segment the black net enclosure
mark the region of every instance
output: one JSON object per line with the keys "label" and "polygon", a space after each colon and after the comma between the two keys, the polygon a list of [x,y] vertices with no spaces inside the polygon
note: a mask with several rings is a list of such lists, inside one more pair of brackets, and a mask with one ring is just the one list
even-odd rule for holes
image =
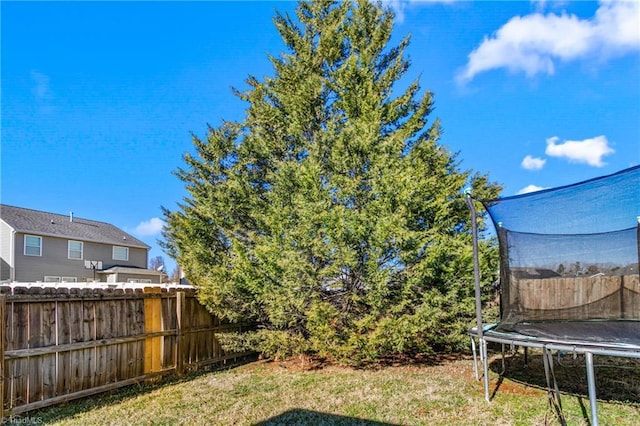
{"label": "black net enclosure", "polygon": [[501,319],[497,329],[508,332],[515,332],[541,338],[603,342],[640,345],[640,165],[616,173],[566,186],[515,196],[483,201],[496,229],[501,253]]}

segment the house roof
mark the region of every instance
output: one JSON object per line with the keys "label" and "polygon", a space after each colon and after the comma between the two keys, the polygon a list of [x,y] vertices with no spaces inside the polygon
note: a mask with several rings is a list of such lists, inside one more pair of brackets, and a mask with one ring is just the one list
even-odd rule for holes
{"label": "house roof", "polygon": [[86,241],[130,247],[150,249],[148,245],[113,225],[108,223],[73,217],[72,221],[70,215],[62,215],[18,207],[0,204],[0,218],[18,233],[32,233],[36,235],[75,239],[81,241]]}

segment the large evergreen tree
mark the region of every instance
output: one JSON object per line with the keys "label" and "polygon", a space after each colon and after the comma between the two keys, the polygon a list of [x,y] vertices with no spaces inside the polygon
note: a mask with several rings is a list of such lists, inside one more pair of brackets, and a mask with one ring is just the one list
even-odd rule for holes
{"label": "large evergreen tree", "polygon": [[[428,352],[434,349],[455,348],[465,343],[464,332],[474,314],[469,215],[462,189],[470,185],[478,196],[495,197],[500,189],[484,176],[461,170],[455,156],[439,143],[440,121],[428,121],[433,106],[432,93],[422,90],[416,80],[401,92],[393,86],[404,76],[410,64],[404,54],[409,38],[389,48],[393,25],[392,11],[369,1],[339,2],[325,0],[299,3],[295,19],[278,13],[274,21],[288,51],[273,58],[274,76],[263,80],[247,78],[248,90],[235,94],[248,104],[244,120],[210,128],[205,141],[193,136],[197,155],[185,155],[186,166],[177,172],[190,194],[175,212],[166,210],[165,246],[184,269],[189,280],[199,288],[199,298],[216,314],[229,320],[254,320],[260,327],[258,346],[270,355],[309,352],[345,361],[357,362],[399,352]],[[482,247],[485,282],[493,281],[497,267],[495,248]]]}

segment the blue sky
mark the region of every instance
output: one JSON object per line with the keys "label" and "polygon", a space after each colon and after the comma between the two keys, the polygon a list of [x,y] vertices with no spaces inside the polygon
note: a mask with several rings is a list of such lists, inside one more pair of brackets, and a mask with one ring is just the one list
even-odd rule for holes
{"label": "blue sky", "polygon": [[[191,133],[204,137],[207,126],[242,118],[246,106],[232,95],[231,88],[245,89],[244,79],[251,74],[261,79],[274,74],[266,54],[279,55],[284,48],[272,22],[274,11],[294,12],[295,2],[1,2],[1,203],[110,222],[130,232],[152,246],[150,256],[163,255],[170,270],[174,265],[156,244],[162,223],[161,205],[173,210],[185,194],[184,186],[171,172],[183,165],[182,154],[192,151]],[[394,42],[411,33],[410,70],[402,85],[418,77],[422,88],[435,94],[434,118],[440,118],[444,132],[440,143],[459,155],[460,167],[484,173],[505,186],[503,196],[568,184],[615,172],[640,163],[640,2],[503,1],[499,2],[411,1],[388,1],[396,13]]]}

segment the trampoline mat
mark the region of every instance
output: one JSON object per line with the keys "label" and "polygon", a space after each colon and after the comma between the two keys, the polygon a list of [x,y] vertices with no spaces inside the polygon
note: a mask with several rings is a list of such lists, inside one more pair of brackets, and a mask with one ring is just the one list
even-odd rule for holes
{"label": "trampoline mat", "polygon": [[503,333],[516,333],[543,341],[558,342],[567,342],[577,344],[611,347],[626,346],[640,346],[640,321],[549,321],[547,322],[522,322],[502,328],[499,324],[494,330]]}

